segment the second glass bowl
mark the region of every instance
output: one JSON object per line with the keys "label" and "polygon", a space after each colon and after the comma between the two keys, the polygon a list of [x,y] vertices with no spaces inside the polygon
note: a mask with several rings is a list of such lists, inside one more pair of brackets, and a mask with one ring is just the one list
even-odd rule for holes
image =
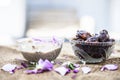
{"label": "second glass bowl", "polygon": [[115,42],[87,42],[75,40],[72,40],[71,43],[73,50],[75,54],[81,61],[85,61],[87,63],[99,63],[104,61],[109,58],[109,57],[113,51]]}

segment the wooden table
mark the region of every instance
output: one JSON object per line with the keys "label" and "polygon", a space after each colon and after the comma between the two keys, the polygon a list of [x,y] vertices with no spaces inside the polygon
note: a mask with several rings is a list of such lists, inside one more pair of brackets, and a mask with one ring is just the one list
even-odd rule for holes
{"label": "wooden table", "polygon": [[[106,62],[105,63],[95,64],[87,64],[86,66],[90,67],[92,70],[91,72],[87,74],[83,74],[81,70],[81,69],[80,67],[80,72],[79,72],[76,74],[71,71],[70,73],[64,76],[62,76],[54,71],[54,70],[51,71],[38,74],[33,74],[29,75],[24,73],[25,69],[17,70],[14,74],[10,74],[7,72],[3,72],[5,71],[0,70],[0,80],[120,80],[120,53],[119,53],[115,51],[110,57],[110,59],[106,60]],[[16,50],[15,49],[6,47],[0,46],[0,68],[5,64],[10,63],[19,65],[22,62],[20,61],[25,59],[23,57],[21,54],[21,53]],[[70,61],[74,63],[79,63],[79,59],[77,59],[77,58],[74,54],[72,50],[71,45],[68,43],[64,43],[62,50],[60,54],[55,61],[56,62],[58,61],[62,63],[66,61]],[[117,64],[119,67],[119,69],[115,71],[107,71],[109,70],[104,71],[100,71],[100,68],[104,65],[106,64]],[[54,69],[55,68],[59,66],[61,65],[56,64],[58,65],[54,65]],[[83,66],[83,64],[80,64],[80,66]],[[74,76],[75,78],[73,79],[72,77]],[[18,60],[19,58],[20,60]]]}

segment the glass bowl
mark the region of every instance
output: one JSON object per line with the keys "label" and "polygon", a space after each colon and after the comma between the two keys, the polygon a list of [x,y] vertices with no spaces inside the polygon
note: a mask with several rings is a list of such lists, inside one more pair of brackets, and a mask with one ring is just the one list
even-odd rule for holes
{"label": "glass bowl", "polygon": [[50,61],[55,60],[58,56],[59,55],[62,48],[63,41],[61,40],[63,39],[57,38],[45,38],[41,37],[43,38],[24,38],[17,40],[17,44],[18,48],[22,54],[25,59],[29,61],[38,61],[40,59],[44,59],[42,60],[48,59]]}
{"label": "glass bowl", "polygon": [[115,41],[111,42],[88,42],[75,40],[71,40],[71,44],[75,55],[81,60],[79,61],[85,61],[87,63],[99,63],[104,61],[109,58],[109,57],[113,51],[114,47]]}

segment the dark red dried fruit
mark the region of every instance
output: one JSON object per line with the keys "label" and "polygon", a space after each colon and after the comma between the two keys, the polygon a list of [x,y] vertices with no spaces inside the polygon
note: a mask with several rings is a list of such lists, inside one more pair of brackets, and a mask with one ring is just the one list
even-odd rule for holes
{"label": "dark red dried fruit", "polygon": [[90,33],[87,32],[82,30],[80,32],[78,29],[76,37],[81,39],[85,40],[90,37],[91,37]]}

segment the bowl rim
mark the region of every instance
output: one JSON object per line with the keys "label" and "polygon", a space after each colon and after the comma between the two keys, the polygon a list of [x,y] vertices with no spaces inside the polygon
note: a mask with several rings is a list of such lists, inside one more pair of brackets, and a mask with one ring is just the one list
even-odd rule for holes
{"label": "bowl rim", "polygon": [[108,46],[116,44],[115,43],[115,41],[111,42],[88,42],[75,40],[71,40],[71,42],[70,40],[71,44],[77,44],[86,45],[90,45],[103,46]]}
{"label": "bowl rim", "polygon": [[[26,42],[30,43],[28,41],[36,42],[36,43],[40,41],[40,45],[46,43],[50,43],[54,45],[57,45],[57,48],[61,48],[63,43],[64,42],[62,38],[54,37],[24,37],[26,38],[21,38],[17,40],[16,39],[16,44],[18,48],[19,51],[32,53],[41,52],[39,51],[29,51],[25,49],[21,49],[22,44],[23,45],[28,45],[23,43],[25,42],[26,44]],[[56,41],[53,40],[54,38],[55,40]],[[43,51],[42,53],[44,53]],[[30,44],[30,46],[31,46],[31,45]]]}

